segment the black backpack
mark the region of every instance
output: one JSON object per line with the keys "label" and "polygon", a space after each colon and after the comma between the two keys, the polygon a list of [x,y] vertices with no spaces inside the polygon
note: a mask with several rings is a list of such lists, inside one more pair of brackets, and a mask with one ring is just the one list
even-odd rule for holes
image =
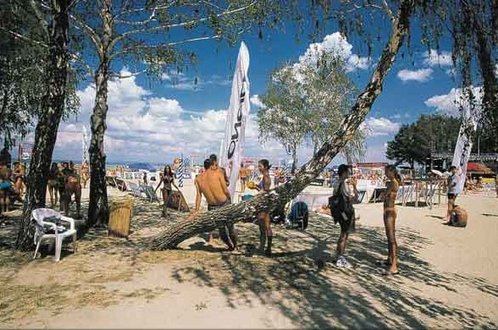
{"label": "black backpack", "polygon": [[[350,220],[354,215],[354,209],[351,200],[343,195],[341,191],[341,185],[345,182],[341,182],[338,188],[336,193],[329,198],[329,207],[331,211],[331,215],[335,223],[346,220]],[[344,214],[347,217],[344,220]]]}

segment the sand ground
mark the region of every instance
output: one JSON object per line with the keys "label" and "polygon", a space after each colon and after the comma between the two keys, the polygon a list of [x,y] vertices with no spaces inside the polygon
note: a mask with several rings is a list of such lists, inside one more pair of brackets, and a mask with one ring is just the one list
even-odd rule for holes
{"label": "sand ground", "polygon": [[[185,215],[173,211],[168,219],[161,218],[159,205],[136,198],[132,228],[133,232],[128,240],[108,237],[104,230],[93,230],[80,239],[77,253],[66,252],[57,264],[49,254],[32,261],[30,255],[14,252],[8,247],[14,237],[15,225],[19,210],[10,212],[0,230],[0,328],[320,328],[327,327],[356,328],[387,327],[418,328],[422,327],[453,328],[473,327],[498,328],[498,239],[498,199],[489,194],[460,196],[457,202],[469,211],[470,219],[466,229],[441,226],[445,205],[430,208],[398,207],[397,232],[401,275],[386,279],[376,264],[386,253],[381,204],[363,204],[357,206],[361,218],[347,248],[347,255],[354,268],[350,270],[337,269],[331,262],[339,230],[329,219],[316,215],[312,217],[308,230],[304,232],[275,225],[274,257],[270,259],[253,254],[259,232],[255,224],[239,224],[241,253],[228,253],[222,246],[210,247],[205,244],[206,234],[186,241],[177,250],[150,252],[146,246],[151,236]],[[190,193],[185,190],[187,200],[192,201]]]}

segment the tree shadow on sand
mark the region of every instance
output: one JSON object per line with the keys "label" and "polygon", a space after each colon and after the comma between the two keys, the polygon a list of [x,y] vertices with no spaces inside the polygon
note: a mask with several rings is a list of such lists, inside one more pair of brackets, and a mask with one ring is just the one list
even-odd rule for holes
{"label": "tree shadow on sand", "polygon": [[[306,232],[276,228],[274,258],[252,257],[222,253],[220,259],[207,265],[190,265],[177,268],[173,277],[179,281],[190,281],[202,286],[218,287],[226,297],[228,305],[234,308],[242,303],[250,305],[254,296],[264,304],[278,309],[298,326],[308,328],[343,327],[361,328],[382,327],[427,327],[426,320],[438,320],[447,326],[482,327],[496,328],[496,321],[478,313],[470,307],[450,306],[445,302],[432,298],[424,289],[436,290],[458,294],[455,283],[464,283],[482,292],[496,297],[498,288],[483,279],[470,278],[456,274],[438,272],[428,263],[419,257],[418,253],[421,248],[432,243],[416,233],[403,228],[397,230],[400,244],[399,258],[401,275],[389,277],[383,275],[376,262],[385,258],[386,248],[384,229],[358,226],[357,232],[353,234],[347,249],[348,258],[355,268],[351,270],[341,270],[332,265],[329,251],[335,247],[339,231],[330,221],[315,217]],[[238,225],[241,242],[257,242],[258,232],[253,225]]]}

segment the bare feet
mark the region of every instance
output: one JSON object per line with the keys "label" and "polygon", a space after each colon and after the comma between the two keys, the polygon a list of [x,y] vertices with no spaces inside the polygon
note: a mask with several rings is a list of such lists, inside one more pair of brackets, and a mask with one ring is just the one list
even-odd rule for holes
{"label": "bare feet", "polygon": [[214,246],[214,242],[213,235],[212,233],[209,233],[208,240],[207,244],[211,246]]}
{"label": "bare feet", "polygon": [[396,268],[390,267],[390,268],[386,270],[383,274],[383,275],[387,276],[391,276],[398,275],[399,273],[398,269]]}

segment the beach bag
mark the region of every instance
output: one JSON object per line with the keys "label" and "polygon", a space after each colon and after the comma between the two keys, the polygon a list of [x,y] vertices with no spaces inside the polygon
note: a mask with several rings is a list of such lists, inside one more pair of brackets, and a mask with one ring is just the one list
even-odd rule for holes
{"label": "beach bag", "polygon": [[291,224],[297,225],[300,229],[304,230],[307,228],[309,219],[309,215],[308,206],[305,202],[301,201],[298,201],[292,205],[288,218]]}

